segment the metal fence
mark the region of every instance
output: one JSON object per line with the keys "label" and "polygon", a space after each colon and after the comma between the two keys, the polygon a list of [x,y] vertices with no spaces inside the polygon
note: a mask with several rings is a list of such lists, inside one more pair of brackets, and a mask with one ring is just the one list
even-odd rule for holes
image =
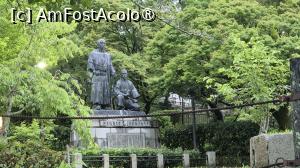
{"label": "metal fence", "polygon": [[91,168],[98,168],[103,167],[104,159],[103,161],[103,156],[84,156],[83,155],[82,160],[86,167]]}
{"label": "metal fence", "polygon": [[250,157],[248,156],[220,156],[216,157],[216,162],[217,166],[232,167],[242,167],[246,165],[250,165]]}
{"label": "metal fence", "polygon": [[181,156],[164,156],[164,166],[167,168],[175,167],[179,167],[182,166],[183,161],[183,157]]}
{"label": "metal fence", "polygon": [[190,159],[190,167],[196,168],[197,167],[207,167],[207,156],[205,155],[201,155],[203,156],[191,156]]}
{"label": "metal fence", "polygon": [[131,157],[129,156],[109,156],[109,161],[111,166],[112,165],[114,167],[129,168],[131,167]]}
{"label": "metal fence", "polygon": [[[104,166],[104,156],[100,155],[83,155],[79,161],[72,157],[77,155],[75,154],[70,158],[71,163],[80,163],[81,167],[94,168],[103,168]],[[136,163],[137,167],[146,168],[154,168],[159,167],[159,163],[158,158],[160,156],[150,155],[148,156],[136,156]],[[184,167],[186,160],[184,160],[184,156],[180,155],[164,155],[163,158],[163,167],[165,168]],[[109,167],[126,168],[131,168],[132,166],[132,161],[133,163],[131,156],[109,156]],[[188,167],[205,167],[207,164],[207,159],[205,155],[197,156],[192,155],[194,156],[189,157],[188,161],[190,166]]]}
{"label": "metal fence", "polygon": [[157,156],[137,156],[137,164],[139,167],[146,168],[153,168],[151,167],[156,168],[157,166]]}

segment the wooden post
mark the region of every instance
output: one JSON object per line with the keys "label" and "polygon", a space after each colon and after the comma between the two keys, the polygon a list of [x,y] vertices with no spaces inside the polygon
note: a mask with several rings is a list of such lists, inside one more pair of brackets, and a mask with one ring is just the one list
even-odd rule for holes
{"label": "wooden post", "polygon": [[[300,159],[300,101],[294,101],[292,102],[293,122],[293,131],[294,145],[295,155],[295,159]],[[290,60],[291,76],[291,89],[292,95],[297,95],[295,94],[300,93],[300,58],[294,58]]]}

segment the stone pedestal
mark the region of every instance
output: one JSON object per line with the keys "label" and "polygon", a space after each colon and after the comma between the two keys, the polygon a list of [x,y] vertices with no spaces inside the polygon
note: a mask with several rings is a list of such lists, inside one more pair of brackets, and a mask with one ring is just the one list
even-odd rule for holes
{"label": "stone pedestal", "polygon": [[[105,119],[100,120],[98,119],[93,119],[92,121],[91,134],[94,138],[95,142],[102,148],[113,147],[150,147],[155,148],[160,146],[158,140],[158,123],[149,117],[146,118],[138,117],[136,118],[127,118]],[[137,111],[115,110],[95,110],[93,116],[105,117],[114,116],[124,116],[147,115],[143,112]],[[74,131],[71,136],[71,140],[74,145],[80,144],[80,139]]]}
{"label": "stone pedestal", "polygon": [[293,139],[293,135],[291,133],[289,134],[276,134],[272,135],[264,134],[250,138],[250,167],[261,167],[269,165],[275,163],[277,158],[283,158],[287,160],[294,160],[295,158]]}

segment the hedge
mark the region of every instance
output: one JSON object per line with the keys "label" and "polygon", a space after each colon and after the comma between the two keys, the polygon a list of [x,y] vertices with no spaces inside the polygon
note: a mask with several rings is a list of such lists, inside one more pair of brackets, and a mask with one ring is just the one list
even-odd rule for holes
{"label": "hedge", "polygon": [[[213,123],[197,125],[196,129],[197,147],[201,153],[211,150],[216,151],[218,155],[223,156],[249,156],[249,143],[251,137],[258,135],[259,131],[259,125],[252,122],[246,121],[238,121],[236,122],[213,122]],[[180,126],[173,128],[169,128],[164,131],[164,135],[161,140],[162,144],[171,149],[180,147],[183,149],[193,149],[192,126]]]}
{"label": "hedge", "polygon": [[92,149],[80,150],[79,152],[83,154],[84,155],[98,155],[107,154],[111,156],[128,156],[131,154],[135,154],[138,156],[156,156],[157,154],[161,154],[169,156],[176,156],[181,155],[184,153],[188,153],[191,155],[199,155],[199,152],[193,150],[189,150],[183,151],[183,150],[179,148],[175,149],[159,148],[101,148],[99,149]]}

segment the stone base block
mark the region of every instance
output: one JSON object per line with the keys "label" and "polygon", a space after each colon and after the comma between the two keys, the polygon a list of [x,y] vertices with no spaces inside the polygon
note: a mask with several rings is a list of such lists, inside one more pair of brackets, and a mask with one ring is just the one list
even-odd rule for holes
{"label": "stone base block", "polygon": [[277,158],[283,158],[289,160],[294,160],[295,158],[293,139],[293,137],[292,133],[287,133],[289,134],[276,134],[272,135],[264,134],[250,138],[250,164],[252,168],[258,168],[272,164],[276,162]]}

